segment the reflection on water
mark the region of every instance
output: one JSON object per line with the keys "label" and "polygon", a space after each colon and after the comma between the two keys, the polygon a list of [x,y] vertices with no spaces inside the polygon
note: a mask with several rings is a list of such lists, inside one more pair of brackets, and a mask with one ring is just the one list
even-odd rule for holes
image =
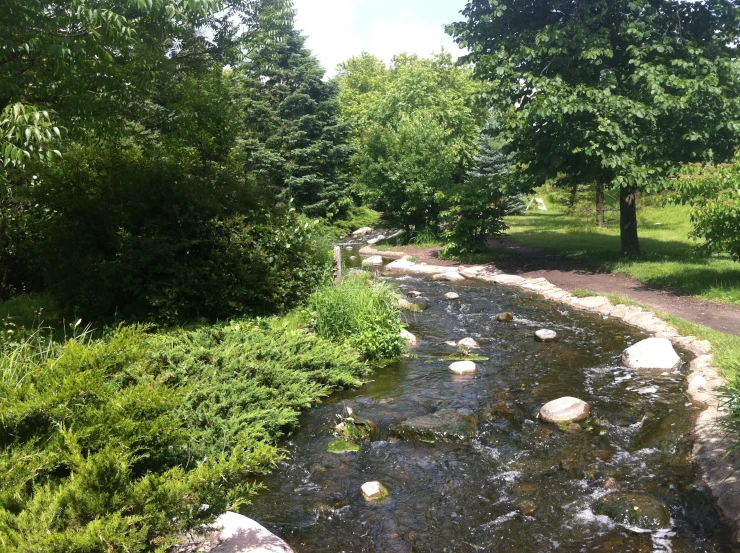
{"label": "reflection on water", "polygon": [[[708,491],[699,483],[695,466],[690,462],[691,434],[696,411],[684,398],[682,374],[637,374],[620,366],[621,350],[646,336],[640,331],[584,314],[505,288],[471,282],[453,285],[412,277],[392,278],[402,290],[419,289],[430,302],[429,310],[409,316],[409,329],[423,341],[411,357],[374,373],[372,382],[357,390],[339,393],[303,415],[301,429],[284,444],[292,458],[263,481],[267,487],[244,512],[275,531],[298,552],[551,552],[731,552],[729,532],[719,520]],[[395,437],[394,428],[405,420],[443,409],[468,409],[478,414],[478,436],[472,441],[434,444]],[[649,494],[669,507],[671,516],[670,528],[649,531],[623,526],[593,512],[598,501],[610,492],[606,487]],[[365,443],[359,452],[338,455],[326,452],[333,426],[344,405],[378,425],[377,441]],[[593,416],[585,423],[564,428],[539,422],[534,416],[543,403],[568,394],[590,402]],[[451,375],[443,358],[456,350],[443,342],[466,337],[476,338],[487,361],[479,362],[479,373],[471,378]],[[377,479],[389,489],[391,498],[371,506],[362,499],[360,485]],[[533,339],[534,331],[543,327],[558,331],[560,341],[540,344]],[[495,314],[512,310],[518,318],[512,323],[496,322]],[[461,295],[459,301],[444,300],[444,293],[453,289]]]}

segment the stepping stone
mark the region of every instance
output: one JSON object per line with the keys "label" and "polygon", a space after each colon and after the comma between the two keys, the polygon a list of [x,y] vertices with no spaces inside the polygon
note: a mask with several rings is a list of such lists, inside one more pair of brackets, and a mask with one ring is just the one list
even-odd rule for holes
{"label": "stepping stone", "polygon": [[477,341],[470,337],[459,340],[456,345],[460,347],[469,348],[476,348],[480,347]]}
{"label": "stepping stone", "polygon": [[624,366],[636,370],[658,370],[671,371],[676,369],[681,365],[682,361],[675,351],[670,341],[665,338],[649,338],[639,342],[624,350],[622,357],[622,362]]}
{"label": "stepping stone", "polygon": [[454,300],[459,299],[460,295],[454,292],[447,292],[444,297],[449,300]]}
{"label": "stepping stone", "polygon": [[478,369],[475,363],[471,361],[461,361],[452,363],[449,367],[449,370],[455,374],[462,375],[467,375],[476,373]]}
{"label": "stepping stone", "polygon": [[551,342],[557,340],[557,333],[554,331],[546,329],[541,329],[535,332],[535,340],[542,342]]}
{"label": "stepping stone", "polygon": [[389,492],[387,490],[380,482],[376,481],[370,481],[372,482],[367,482],[362,485],[361,489],[364,499],[369,502],[381,500],[389,496]]}
{"label": "stepping stone", "polygon": [[564,422],[576,422],[587,418],[590,412],[590,406],[585,402],[579,399],[569,396],[565,396],[547,403],[540,409],[539,417],[542,421],[555,423]]}

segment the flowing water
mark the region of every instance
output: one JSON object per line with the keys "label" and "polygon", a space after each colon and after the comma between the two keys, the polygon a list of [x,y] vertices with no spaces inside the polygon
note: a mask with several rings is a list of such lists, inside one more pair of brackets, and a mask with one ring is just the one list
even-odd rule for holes
{"label": "flowing water", "polygon": [[[291,458],[263,481],[267,487],[245,512],[284,538],[298,553],[307,552],[516,552],[732,552],[730,537],[690,459],[691,433],[697,410],[685,399],[683,370],[670,374],[637,374],[620,366],[621,350],[645,337],[641,331],[567,308],[509,288],[474,282],[452,284],[407,276],[390,279],[403,291],[420,290],[431,305],[426,311],[409,315],[409,330],[423,340],[411,356],[374,373],[373,380],[360,389],[338,393],[302,416],[300,429],[283,444]],[[622,525],[593,512],[599,499],[614,492],[603,487],[607,481],[627,492],[645,493],[667,505],[671,521],[658,531]],[[442,410],[447,414],[474,412],[479,423],[476,437],[456,442],[449,435],[434,443],[407,436],[398,439],[398,426],[402,421]],[[337,454],[327,452],[335,423],[346,406],[378,426],[378,435],[358,452]],[[535,414],[545,402],[568,394],[589,402],[593,414],[587,422],[566,428],[538,421]],[[478,375],[462,377],[451,374],[444,358],[458,351],[443,342],[472,336],[481,344]],[[359,489],[365,481],[382,481],[391,497],[374,504],[365,502]],[[532,336],[539,328],[555,329],[561,339],[553,343],[537,343]],[[514,322],[496,322],[495,315],[505,310],[516,313]],[[444,293],[455,290],[461,299],[446,301]]]}

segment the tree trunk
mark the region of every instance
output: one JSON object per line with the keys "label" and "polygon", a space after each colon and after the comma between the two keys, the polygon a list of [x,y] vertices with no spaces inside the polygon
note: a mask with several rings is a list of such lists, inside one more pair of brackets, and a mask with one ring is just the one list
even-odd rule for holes
{"label": "tree trunk", "polygon": [[596,220],[595,222],[597,227],[604,227],[605,225],[604,195],[605,194],[604,190],[605,190],[603,183],[596,183]]}
{"label": "tree trunk", "polygon": [[577,199],[578,185],[576,184],[571,185],[568,213],[569,215],[573,215],[576,202]]}
{"label": "tree trunk", "polygon": [[623,255],[630,256],[639,256],[641,252],[639,242],[637,230],[636,203],[636,192],[634,188],[620,187],[620,223],[621,251]]}

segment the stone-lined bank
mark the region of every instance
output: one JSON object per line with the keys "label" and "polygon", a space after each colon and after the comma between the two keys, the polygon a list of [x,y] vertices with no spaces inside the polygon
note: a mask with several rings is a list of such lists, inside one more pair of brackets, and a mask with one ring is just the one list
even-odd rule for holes
{"label": "stone-lined bank", "polygon": [[[740,465],[740,452],[726,453],[736,440],[721,427],[717,389],[726,383],[713,363],[710,342],[691,336],[681,336],[677,330],[651,312],[636,306],[615,305],[605,297],[577,297],[542,278],[533,279],[502,273],[489,266],[467,266],[453,267],[418,264],[405,257],[401,257],[385,266],[384,272],[388,274],[406,274],[431,276],[456,274],[468,279],[475,279],[515,287],[539,295],[548,300],[600,315],[604,318],[616,319],[645,331],[657,338],[664,338],[696,356],[690,363],[686,393],[693,403],[703,408],[696,421],[693,457],[701,470],[704,480],[711,490],[720,511],[731,525],[734,542],[740,543],[740,480],[735,473],[735,467]],[[399,252],[384,252],[363,248],[362,254],[395,258]]]}

